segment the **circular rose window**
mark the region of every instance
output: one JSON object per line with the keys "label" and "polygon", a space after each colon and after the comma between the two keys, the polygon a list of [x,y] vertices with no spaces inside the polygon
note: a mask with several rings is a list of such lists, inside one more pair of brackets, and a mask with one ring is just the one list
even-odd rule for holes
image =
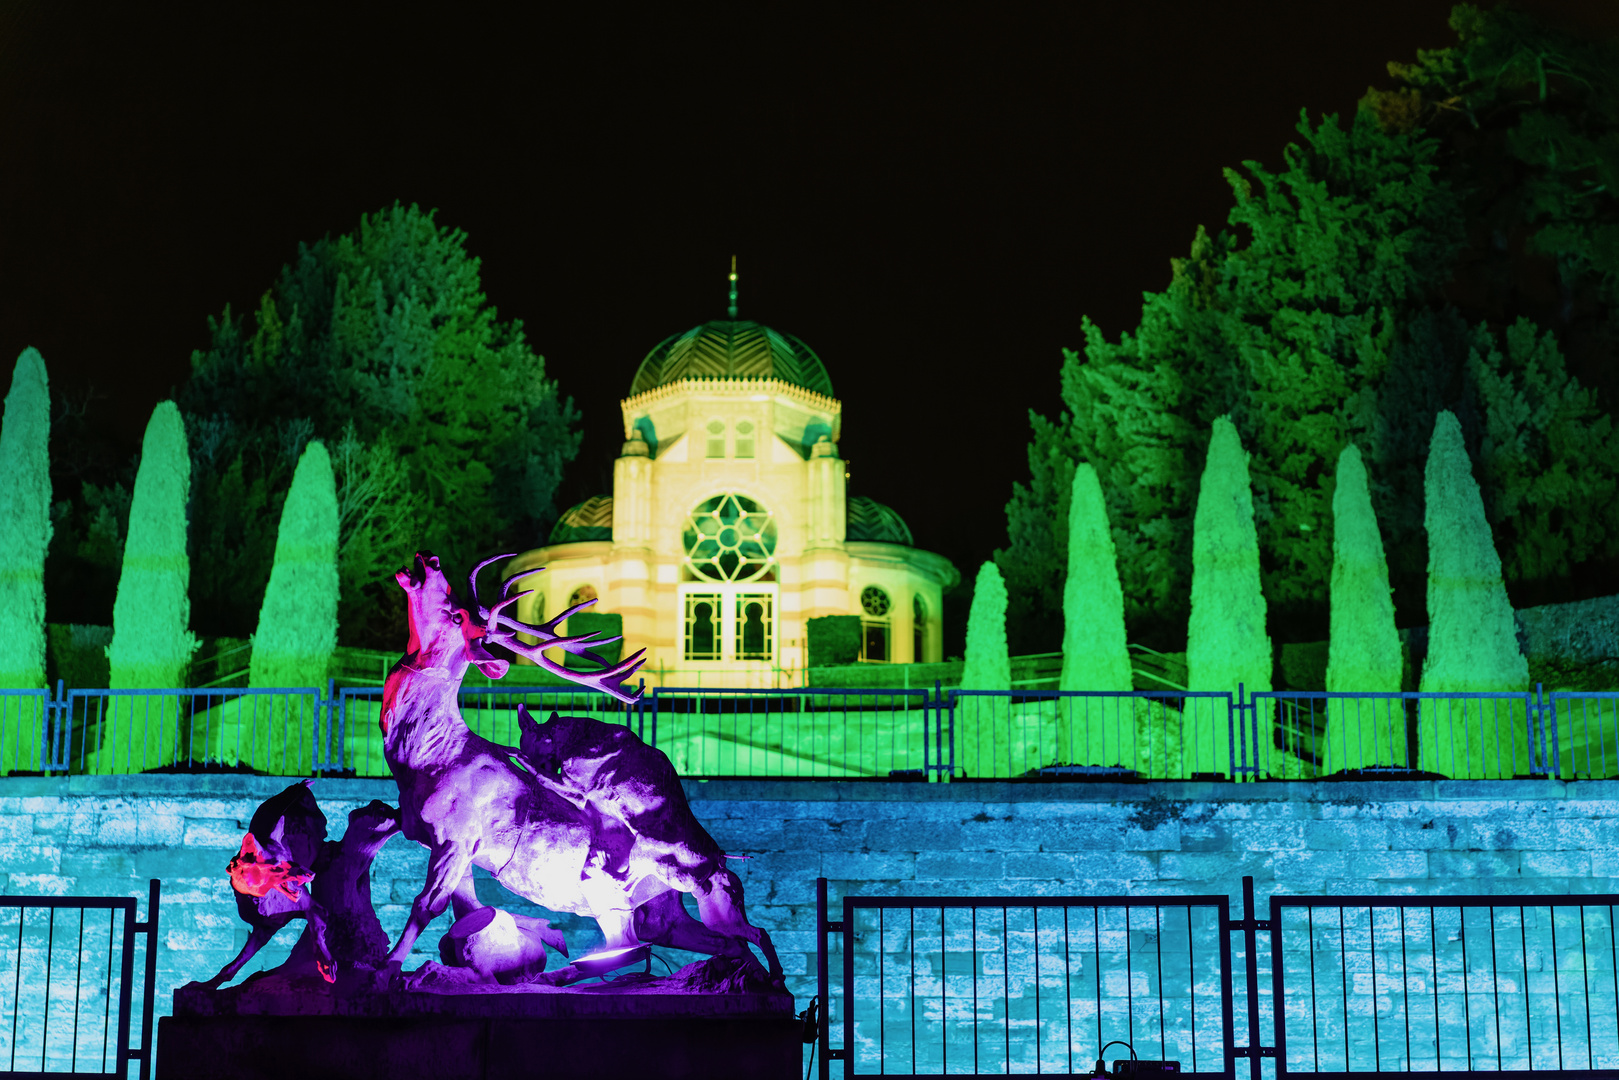
{"label": "circular rose window", "polygon": [[685,524],[683,539],[687,564],[697,577],[715,581],[749,581],[757,578],[773,567],[777,534],[772,513],[751,499],[728,492],[706,500],[690,513]]}

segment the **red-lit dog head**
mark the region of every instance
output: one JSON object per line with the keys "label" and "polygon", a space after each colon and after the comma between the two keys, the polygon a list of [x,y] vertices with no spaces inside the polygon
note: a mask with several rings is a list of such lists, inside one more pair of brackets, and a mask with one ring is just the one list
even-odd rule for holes
{"label": "red-lit dog head", "polygon": [[271,861],[264,854],[251,832],[245,834],[239,853],[231,859],[227,869],[234,890],[245,895],[263,897],[272,890],[279,891],[289,899],[297,901],[301,898],[297,886],[312,880],[314,873],[287,860]]}

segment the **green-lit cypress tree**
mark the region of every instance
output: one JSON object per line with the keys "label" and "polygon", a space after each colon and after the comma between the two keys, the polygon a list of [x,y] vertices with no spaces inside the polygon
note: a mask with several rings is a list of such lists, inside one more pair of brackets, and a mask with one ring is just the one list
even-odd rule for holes
{"label": "green-lit cypress tree", "polygon": [[[994,562],[985,561],[976,577],[969,613],[961,688],[965,690],[1010,690],[1011,679],[1005,623],[1007,593],[1003,578]],[[1002,699],[970,697],[960,700],[955,717],[960,764],[968,776],[1005,775],[1008,758],[1009,718]]]}
{"label": "green-lit cypress tree", "polygon": [[[307,444],[299,460],[283,510],[276,538],[275,558],[253,642],[248,685],[255,688],[324,688],[336,641],[339,582],[337,569],[338,513],[333,467],[325,446],[318,439]],[[272,773],[299,772],[310,746],[312,706],[278,701],[272,721],[254,726],[251,741],[253,764]]]}
{"label": "green-lit cypress tree", "polygon": [[[1132,681],[1124,619],[1124,604],[1106,506],[1095,467],[1083,462],[1074,471],[1068,517],[1067,571],[1063,592],[1064,630],[1060,689],[1087,691],[1131,691]],[[1109,765],[1133,759],[1133,709],[1100,699],[1082,699],[1071,703],[1068,713],[1075,721],[1073,761],[1080,764]]]}
{"label": "green-lit cypress tree", "polygon": [[[190,462],[183,419],[173,401],[163,401],[154,410],[144,435],[113,615],[113,639],[107,648],[111,689],[160,689],[184,687],[191,656],[199,643],[189,629],[187,530],[186,510],[190,476]],[[174,762],[179,724],[179,702],[172,698],[155,696],[121,699],[103,720],[97,771],[129,773]]]}
{"label": "green-lit cypress tree", "polygon": [[27,347],[18,358],[0,426],[0,688],[35,689],[45,686],[44,561],[52,533],[50,517],[51,493],[48,452],[50,408],[46,369],[39,351]]}
{"label": "green-lit cypress tree", "polygon": [[[50,517],[51,495],[48,451],[50,408],[46,370],[40,353],[30,346],[19,355],[0,427],[0,688],[34,690],[45,686],[44,563],[52,532]],[[37,769],[40,757],[41,703],[33,697],[0,698],[0,776],[18,768]]]}
{"label": "green-lit cypress tree", "polygon": [[[1271,646],[1266,630],[1266,603],[1261,590],[1258,540],[1255,525],[1247,456],[1230,419],[1216,418],[1197,501],[1193,535],[1193,568],[1187,650],[1188,687],[1193,691],[1228,691],[1235,695],[1241,686],[1248,694],[1271,690]],[[1191,722],[1185,724],[1184,770],[1227,772],[1230,740],[1225,710],[1190,701]],[[1260,717],[1259,749],[1261,770],[1275,772],[1268,718]],[[1253,748],[1253,734],[1248,733],[1248,747]]]}
{"label": "green-lit cypress tree", "polygon": [[1005,624],[1007,593],[1000,571],[992,561],[985,561],[977,575],[968,619],[965,660],[961,689],[990,690],[1009,690],[1011,681]]}
{"label": "green-lit cypress tree", "polygon": [[[1427,600],[1430,623],[1427,654],[1419,687],[1424,693],[1523,691],[1529,687],[1528,665],[1518,646],[1513,612],[1503,582],[1501,565],[1456,417],[1447,410],[1437,417],[1425,471],[1426,500],[1425,519],[1429,545]],[[1528,768],[1524,710],[1498,701],[1424,702],[1418,723],[1419,767],[1454,778],[1510,777]]]}
{"label": "green-lit cypress tree", "polygon": [[[1360,449],[1351,443],[1340,452],[1333,501],[1332,573],[1330,587],[1330,635],[1326,687],[1329,692],[1398,692],[1403,667],[1387,564]],[[1329,702],[1327,729],[1322,750],[1322,775],[1374,765],[1407,765],[1404,708],[1397,699]]]}

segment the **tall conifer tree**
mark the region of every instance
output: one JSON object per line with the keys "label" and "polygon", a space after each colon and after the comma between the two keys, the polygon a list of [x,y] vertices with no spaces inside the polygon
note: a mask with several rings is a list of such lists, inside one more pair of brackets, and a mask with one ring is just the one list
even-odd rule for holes
{"label": "tall conifer tree", "polygon": [[0,688],[35,689],[45,686],[44,563],[52,532],[50,517],[51,493],[48,447],[50,422],[50,405],[46,369],[39,351],[27,347],[18,358],[0,426]]}
{"label": "tall conifer tree", "polygon": [[[45,619],[44,564],[52,532],[50,516],[51,494],[48,451],[50,408],[46,370],[40,353],[30,346],[18,358],[0,426],[0,689],[37,689],[45,686]],[[16,769],[37,769],[40,758],[41,706],[36,698],[0,698],[0,776]]]}
{"label": "tall conifer tree", "polygon": [[[1427,598],[1430,621],[1427,654],[1422,671],[1420,690],[1439,693],[1525,691],[1529,681],[1528,663],[1518,647],[1513,612],[1504,585],[1501,565],[1456,417],[1447,409],[1437,417],[1425,472],[1426,493],[1425,522],[1429,543]],[[1425,702],[1419,721],[1419,768],[1455,778],[1510,777],[1528,768],[1524,710],[1486,699],[1458,702]]]}
{"label": "tall conifer tree", "polygon": [[965,660],[961,689],[990,690],[1009,690],[1011,681],[1005,622],[1007,592],[1001,575],[994,562],[986,561],[977,575],[968,619]]}
{"label": "tall conifer tree", "polygon": [[[1402,661],[1386,560],[1360,449],[1351,443],[1339,455],[1333,503],[1332,572],[1330,587],[1330,636],[1326,688],[1330,692],[1397,692],[1400,688]],[[1374,765],[1407,766],[1404,710],[1399,700],[1330,702],[1322,758],[1322,775]]]}
{"label": "tall conifer tree", "polygon": [[[998,568],[992,561],[984,562],[975,580],[966,633],[965,660],[961,684],[963,690],[1010,690],[1011,679],[1006,630],[1007,589]],[[1003,720],[995,698],[965,698],[958,707],[956,715],[960,760],[967,775],[976,777],[1005,775],[1010,753],[1010,715]]]}
{"label": "tall conifer tree", "polygon": [[[257,688],[324,688],[337,637],[339,582],[337,566],[338,510],[332,464],[324,444],[317,440],[309,442],[300,457],[283,510],[276,538],[275,557],[253,642],[248,685]],[[271,723],[256,726],[251,742],[254,763],[273,773],[291,774],[309,750],[313,706],[299,709],[295,703],[280,702]]]}
{"label": "tall conifer tree", "polygon": [[[1067,571],[1064,587],[1064,632],[1060,689],[1087,691],[1131,691],[1133,687],[1124,618],[1123,597],[1105,501],[1094,466],[1083,462],[1074,471],[1068,517]],[[1108,709],[1101,698],[1077,701],[1073,714],[1079,725],[1074,737],[1074,763],[1105,765],[1124,762],[1133,748],[1133,714],[1129,707]]]}
{"label": "tall conifer tree", "polygon": [[[183,420],[173,401],[163,401],[154,409],[143,439],[113,616],[113,638],[107,649],[111,689],[160,689],[184,687],[191,657],[199,643],[189,629],[187,530],[186,511],[190,477],[190,463]],[[123,698],[104,720],[98,764],[103,771],[129,772],[172,763],[177,746],[179,704],[174,698]]]}
{"label": "tall conifer tree", "polygon": [[[1259,552],[1246,452],[1230,419],[1216,418],[1197,501],[1193,535],[1193,566],[1187,652],[1189,690],[1238,692],[1239,684],[1248,694],[1271,690],[1272,661],[1270,640],[1266,632],[1266,602],[1261,590]],[[1227,772],[1230,741],[1224,710],[1197,705],[1194,709],[1185,744],[1185,770]],[[1268,722],[1262,716],[1258,752],[1264,769],[1273,753]],[[1246,738],[1251,751],[1254,736],[1250,731]]]}

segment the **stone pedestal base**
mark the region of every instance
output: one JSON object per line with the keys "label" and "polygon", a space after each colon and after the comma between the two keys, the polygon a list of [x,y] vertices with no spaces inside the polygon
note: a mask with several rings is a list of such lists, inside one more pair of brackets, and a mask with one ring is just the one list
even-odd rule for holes
{"label": "stone pedestal base", "polygon": [[529,987],[467,993],[392,992],[362,995],[346,1000],[315,988],[241,994],[177,991],[175,1015],[159,1019],[156,1080],[284,1080],[288,1078],[487,1080],[522,1077],[615,1078],[691,1078],[695,1080],[788,1080],[802,1075],[802,1033],[787,995],[667,993],[608,985],[564,989]]}

